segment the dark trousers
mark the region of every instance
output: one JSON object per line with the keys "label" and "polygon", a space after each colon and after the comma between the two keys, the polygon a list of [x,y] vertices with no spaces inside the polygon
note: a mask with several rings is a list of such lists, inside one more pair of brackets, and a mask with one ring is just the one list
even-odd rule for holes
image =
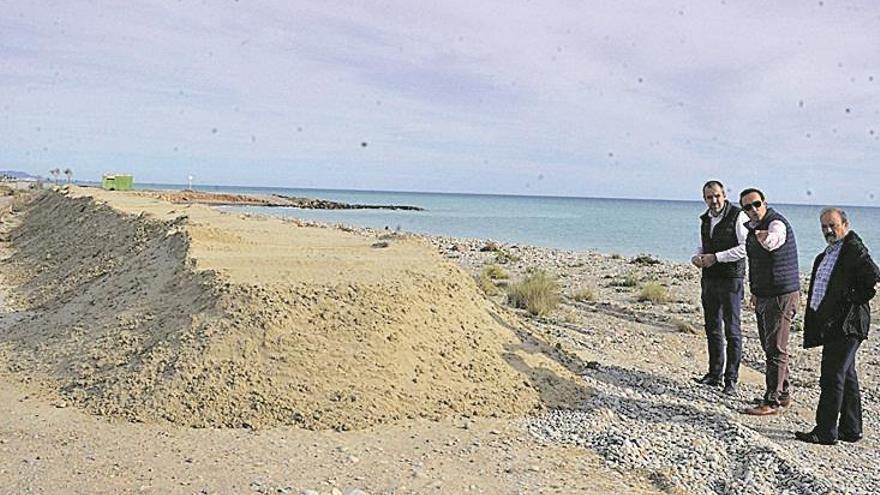
{"label": "dark trousers", "polygon": [[862,413],[860,392],[855,364],[855,357],[862,340],[850,337],[836,339],[823,345],[820,384],[821,392],[816,414],[816,433],[824,437],[836,439],[838,434],[855,438],[862,434]]}
{"label": "dark trousers", "polygon": [[703,278],[701,282],[701,298],[704,315],[704,326],[708,344],[709,366],[708,375],[720,381],[723,376],[726,383],[736,383],[742,356],[741,312],[743,296],[743,278]]}
{"label": "dark trousers", "polygon": [[791,325],[798,308],[800,296],[798,291],[777,296],[757,297],[755,308],[758,330],[765,356],[766,367],[765,376],[766,391],[764,397],[765,402],[772,405],[779,405],[780,400],[790,397],[789,372],[789,340]]}

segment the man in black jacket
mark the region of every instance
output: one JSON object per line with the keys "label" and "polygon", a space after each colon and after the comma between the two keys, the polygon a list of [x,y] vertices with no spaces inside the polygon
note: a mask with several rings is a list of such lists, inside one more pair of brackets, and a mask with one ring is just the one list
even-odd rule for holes
{"label": "man in black jacket", "polygon": [[701,217],[701,241],[691,262],[702,271],[701,284],[701,301],[704,312],[705,330],[707,338],[709,360],[708,373],[694,380],[698,383],[716,387],[724,381],[724,394],[736,395],[739,369],[742,356],[741,311],[744,290],[743,280],[745,275],[746,237],[748,232],[745,225],[748,219],[741,209],[727,200],[723,184],[715,179],[704,183],[702,191],[707,210]]}
{"label": "man in black jacket", "polygon": [[855,355],[862,341],[867,338],[870,324],[870,301],[876,293],[875,285],[880,281],[880,271],[857,234],[850,229],[846,214],[841,208],[824,208],[820,216],[822,232],[829,246],[816,257],[813,265],[804,330],[804,348],[823,346],[820,383],[821,392],[816,414],[816,425],[811,432],[795,432],[796,438],[805,442],[832,445],[839,440],[853,442],[860,440],[863,434],[860,392],[855,364]]}

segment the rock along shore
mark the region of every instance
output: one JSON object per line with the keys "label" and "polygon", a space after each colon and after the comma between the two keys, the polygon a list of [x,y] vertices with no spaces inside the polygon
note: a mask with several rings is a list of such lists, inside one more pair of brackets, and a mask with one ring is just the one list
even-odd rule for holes
{"label": "rock along shore", "polygon": [[138,191],[134,193],[177,204],[201,204],[213,206],[250,206],[273,207],[290,207],[306,209],[341,210],[368,209],[377,209],[407,211],[424,211],[422,207],[405,205],[386,205],[352,204],[313,198],[286,196],[278,194],[266,195],[253,195],[207,192],[188,190],[182,191]]}

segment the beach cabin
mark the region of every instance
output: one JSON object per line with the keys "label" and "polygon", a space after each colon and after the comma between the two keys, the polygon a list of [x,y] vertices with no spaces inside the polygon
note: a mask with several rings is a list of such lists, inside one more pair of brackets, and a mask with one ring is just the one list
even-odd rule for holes
{"label": "beach cabin", "polygon": [[133,175],[113,174],[107,174],[102,177],[102,188],[106,190],[131,190],[133,186]]}

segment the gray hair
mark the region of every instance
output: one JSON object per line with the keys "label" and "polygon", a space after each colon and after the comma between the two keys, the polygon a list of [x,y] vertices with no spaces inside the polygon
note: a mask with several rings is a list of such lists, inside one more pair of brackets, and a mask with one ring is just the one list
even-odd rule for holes
{"label": "gray hair", "polygon": [[721,190],[722,192],[726,190],[724,186],[720,181],[716,180],[708,180],[703,186],[702,190],[705,191],[705,189],[712,187],[713,188],[717,188]]}
{"label": "gray hair", "polygon": [[822,209],[819,216],[820,220],[824,216],[829,213],[837,213],[845,225],[849,225],[848,218],[846,212],[842,208],[829,206]]}

